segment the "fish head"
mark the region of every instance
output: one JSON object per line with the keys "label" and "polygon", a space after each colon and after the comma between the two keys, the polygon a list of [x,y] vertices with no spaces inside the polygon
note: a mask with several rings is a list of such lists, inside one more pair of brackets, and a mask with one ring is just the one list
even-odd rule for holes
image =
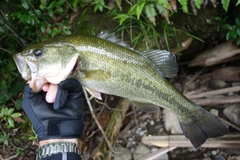
{"label": "fish head", "polygon": [[36,93],[41,91],[42,87],[45,83],[59,84],[62,81],[69,77],[76,69],[78,65],[78,59],[79,55],[73,45],[68,44],[56,43],[49,43],[45,42],[43,43],[36,44],[27,48],[13,57],[19,71],[24,79],[29,82],[30,88]]}

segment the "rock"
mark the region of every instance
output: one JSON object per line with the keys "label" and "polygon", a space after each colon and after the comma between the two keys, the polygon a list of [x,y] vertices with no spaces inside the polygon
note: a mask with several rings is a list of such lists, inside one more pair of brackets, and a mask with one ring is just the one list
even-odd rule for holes
{"label": "rock", "polygon": [[240,156],[231,156],[232,157],[228,159],[230,160],[240,160]]}
{"label": "rock", "polygon": [[132,160],[132,155],[130,150],[126,148],[123,147],[119,147],[115,149],[114,160]]}
{"label": "rock", "polygon": [[150,153],[150,148],[149,148],[146,146],[142,144],[139,144],[136,149],[134,154],[133,155],[134,160],[136,160],[140,158],[149,153]]}
{"label": "rock", "polygon": [[218,116],[219,113],[218,110],[214,109],[211,109],[210,112],[211,113],[216,116]]}
{"label": "rock", "polygon": [[211,81],[210,85],[211,83],[211,88],[216,89],[221,89],[227,87],[227,83],[225,81],[221,80],[213,80],[215,81]]}
{"label": "rock", "polygon": [[214,160],[225,160],[225,157],[223,155],[219,154],[220,155],[216,155],[213,159]]}
{"label": "rock", "polygon": [[232,122],[238,126],[240,126],[240,104],[234,104],[230,106],[226,108],[225,108],[223,112],[226,117]]}
{"label": "rock", "polygon": [[164,108],[163,114],[164,112],[164,123],[165,129],[173,134],[179,134],[183,133],[181,128],[177,117],[171,112],[165,109]]}

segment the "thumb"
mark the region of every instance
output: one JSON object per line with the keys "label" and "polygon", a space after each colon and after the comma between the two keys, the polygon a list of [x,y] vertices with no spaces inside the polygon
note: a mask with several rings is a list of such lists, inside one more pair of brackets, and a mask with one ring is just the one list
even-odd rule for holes
{"label": "thumb", "polygon": [[65,79],[67,80],[63,81],[59,84],[56,96],[55,101],[53,106],[55,110],[57,110],[61,108],[65,105],[67,99],[70,92],[73,93],[77,93],[81,92],[81,86],[79,82],[77,82],[79,81],[73,78],[69,78],[71,79]]}

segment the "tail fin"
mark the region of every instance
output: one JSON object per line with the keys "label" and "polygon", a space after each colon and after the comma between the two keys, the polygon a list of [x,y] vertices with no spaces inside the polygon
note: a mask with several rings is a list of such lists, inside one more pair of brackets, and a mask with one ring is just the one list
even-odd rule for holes
{"label": "tail fin", "polygon": [[188,138],[191,142],[195,148],[197,148],[201,146],[206,140],[206,139],[215,137],[222,136],[228,133],[229,132],[226,126],[217,118],[210,113],[203,109],[204,108],[199,107],[199,109],[197,113],[191,117],[187,119],[183,122],[180,121],[180,124],[184,134],[186,138]]}

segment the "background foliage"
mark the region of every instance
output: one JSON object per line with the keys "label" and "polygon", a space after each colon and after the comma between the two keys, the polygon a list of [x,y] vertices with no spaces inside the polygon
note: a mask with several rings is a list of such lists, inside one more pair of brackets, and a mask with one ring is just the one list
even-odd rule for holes
{"label": "background foliage", "polygon": [[[25,84],[17,70],[12,58],[13,54],[17,53],[28,45],[33,44],[46,39],[61,35],[69,35],[76,32],[74,29],[76,25],[76,17],[80,17],[80,25],[86,25],[86,17],[90,15],[95,16],[102,14],[106,15],[109,20],[114,22],[113,26],[107,29],[113,32],[117,32],[122,38],[127,36],[133,46],[141,46],[145,44],[145,48],[150,49],[156,47],[161,47],[159,41],[165,40],[165,48],[169,48],[168,43],[168,39],[172,37],[176,38],[177,32],[183,32],[189,36],[201,41],[198,37],[190,33],[175,28],[171,21],[171,16],[184,12],[187,15],[198,15],[198,12],[207,5],[212,5],[215,7],[221,7],[224,12],[220,17],[213,17],[219,21],[219,31],[226,40],[234,39],[239,46],[240,42],[240,17],[238,11],[240,0],[223,0],[211,4],[210,0],[203,4],[203,0],[196,0],[192,1],[184,0],[130,0],[132,1],[112,0],[107,1],[101,0],[42,0],[38,1],[30,0],[17,0],[13,1],[3,0],[0,3],[0,94],[0,120],[2,128],[0,131],[0,142],[7,146],[12,136],[6,133],[9,129],[18,127],[23,128],[28,128],[32,134],[28,136],[32,139],[36,138],[31,129],[28,125],[16,124],[14,118],[19,117],[26,120],[26,117],[21,116],[22,111],[20,103],[22,95],[21,93]],[[93,31],[85,28],[81,33],[95,35],[99,32],[95,27]],[[158,28],[160,25],[163,31],[160,35]],[[229,11],[230,7],[235,9]]]}

